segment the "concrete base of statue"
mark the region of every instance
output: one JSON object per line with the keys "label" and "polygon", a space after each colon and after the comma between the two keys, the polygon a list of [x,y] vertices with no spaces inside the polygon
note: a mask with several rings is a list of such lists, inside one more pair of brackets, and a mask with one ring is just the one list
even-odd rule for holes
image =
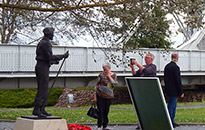
{"label": "concrete base of statue", "polygon": [[14,126],[14,130],[68,130],[66,120],[64,119],[36,119],[22,118],[22,117],[17,119],[15,124]]}

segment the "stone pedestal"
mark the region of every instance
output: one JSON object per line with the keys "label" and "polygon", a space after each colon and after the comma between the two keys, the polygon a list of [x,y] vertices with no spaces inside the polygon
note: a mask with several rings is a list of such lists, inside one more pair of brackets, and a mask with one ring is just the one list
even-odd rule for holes
{"label": "stone pedestal", "polygon": [[38,120],[22,118],[18,118],[16,121],[14,128],[14,130],[68,130],[66,120],[64,119],[42,119]]}

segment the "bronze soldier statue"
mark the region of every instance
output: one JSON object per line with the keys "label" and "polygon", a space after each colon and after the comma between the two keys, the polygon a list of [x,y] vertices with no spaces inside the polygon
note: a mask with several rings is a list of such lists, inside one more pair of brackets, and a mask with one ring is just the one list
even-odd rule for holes
{"label": "bronze soldier statue", "polygon": [[43,30],[44,36],[40,42],[38,44],[36,50],[36,58],[37,62],[35,67],[35,71],[37,82],[37,86],[38,86],[34,104],[34,109],[32,113],[34,115],[39,117],[40,118],[44,118],[48,116],[51,116],[51,114],[46,112],[45,110],[45,106],[47,105],[48,96],[48,92],[49,74],[49,69],[52,64],[58,64],[60,60],[61,60],[64,58],[68,58],[69,54],[68,52],[67,52],[62,55],[53,55],[52,50],[52,46],[50,42],[50,40],[53,40],[54,33],[54,29],[50,27],[48,27]]}

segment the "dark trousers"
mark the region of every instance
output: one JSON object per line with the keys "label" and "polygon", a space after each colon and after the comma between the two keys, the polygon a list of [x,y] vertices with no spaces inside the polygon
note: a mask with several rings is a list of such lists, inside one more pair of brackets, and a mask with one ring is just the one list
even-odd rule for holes
{"label": "dark trousers", "polygon": [[168,109],[171,120],[173,125],[175,124],[174,118],[175,118],[177,103],[177,96],[169,96],[168,99],[169,97],[168,102]]}
{"label": "dark trousers", "polygon": [[35,69],[36,76],[37,82],[37,91],[34,104],[35,104],[35,106],[39,107],[43,107],[47,105],[48,95],[48,91],[49,75],[49,65],[47,63],[41,62],[37,62]]}
{"label": "dark trousers", "polygon": [[108,124],[109,121],[108,116],[109,110],[111,103],[111,99],[107,99],[97,96],[97,106],[99,110],[99,118],[97,123],[99,128],[103,125],[103,128],[106,128]]}

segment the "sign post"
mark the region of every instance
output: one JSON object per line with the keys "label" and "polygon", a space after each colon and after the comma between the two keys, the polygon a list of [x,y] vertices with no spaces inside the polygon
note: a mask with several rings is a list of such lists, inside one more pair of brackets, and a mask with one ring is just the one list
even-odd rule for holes
{"label": "sign post", "polygon": [[173,127],[171,122],[166,104],[161,86],[161,85],[158,78],[156,77],[126,77],[125,79],[131,99],[135,108],[141,130],[173,130]]}

